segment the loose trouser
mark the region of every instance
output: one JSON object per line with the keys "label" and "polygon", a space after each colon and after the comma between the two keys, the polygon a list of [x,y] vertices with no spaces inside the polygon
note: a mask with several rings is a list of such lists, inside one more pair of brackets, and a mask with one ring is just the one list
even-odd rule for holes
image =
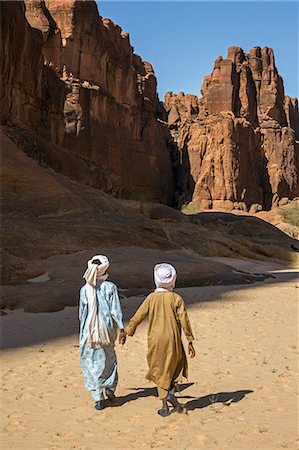
{"label": "loose trouser", "polygon": [[158,395],[160,400],[162,400],[166,398],[167,396],[169,391],[165,389],[158,387],[157,386],[158,391]]}
{"label": "loose trouser", "polygon": [[175,389],[178,384],[182,382],[182,378],[181,371],[180,369],[175,375],[171,384],[169,388],[170,389],[165,389],[158,386],[157,387],[159,399],[163,400],[164,399],[166,398],[169,392],[173,390],[172,394],[173,393],[174,394]]}

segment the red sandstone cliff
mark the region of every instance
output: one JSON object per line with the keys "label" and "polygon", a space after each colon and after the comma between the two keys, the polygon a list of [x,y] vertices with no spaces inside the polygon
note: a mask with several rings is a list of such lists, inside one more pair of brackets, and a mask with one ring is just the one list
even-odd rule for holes
{"label": "red sandstone cliff", "polygon": [[173,194],[172,170],[165,135],[165,127],[156,120],[157,99],[156,80],[152,67],[133,52],[127,34],[121,34],[121,29],[108,19],[100,18],[95,1],[55,0],[42,1],[28,0],[24,2],[1,1],[1,87],[1,123],[13,128],[5,130],[29,155],[39,159],[43,163],[77,180],[123,197],[147,199],[171,203]]}
{"label": "red sandstone cliff", "polygon": [[[258,259],[271,257],[292,259],[296,247],[294,241],[260,220],[216,213],[189,218],[179,212],[157,204],[119,200],[82,184],[89,184],[120,196],[170,202],[174,191],[169,153],[165,143],[170,136],[161,118],[165,119],[165,111],[157,101],[156,80],[152,67],[134,54],[127,35],[122,35],[119,27],[99,16],[94,1],[28,1],[26,5],[20,1],[0,1],[1,15],[1,120],[6,136],[1,136],[2,163],[1,168],[2,207],[1,232],[2,242],[1,273],[3,283],[14,283],[42,274],[55,264],[48,256],[75,253],[74,257],[104,243],[107,248],[123,246],[178,251],[183,266],[188,268],[184,283],[223,283],[223,267],[202,269],[202,263],[191,267],[185,250],[208,256],[241,256]],[[283,96],[283,86],[270,56],[269,69],[263,67],[263,59],[249,62],[248,56],[238,51],[231,61],[218,59],[212,76],[205,80],[202,99],[192,96],[168,94],[165,98],[169,127],[174,139],[170,144],[171,156],[178,170],[177,179],[181,202],[192,197],[204,207],[246,208],[257,202],[264,206],[278,201],[284,195],[296,195],[296,161],[294,151],[294,134],[298,132],[298,106],[295,100]],[[24,303],[24,285],[19,285],[18,291],[8,291],[8,305]],[[232,274],[226,279],[247,283],[249,276]],[[59,282],[57,289],[60,305],[65,305],[66,297]],[[148,252],[145,257],[152,264],[159,255]],[[129,258],[138,253],[138,249],[125,253]],[[71,303],[77,294],[68,293]],[[70,256],[69,265],[73,267],[74,259]],[[75,178],[78,183],[58,173]],[[261,69],[252,70],[254,64]],[[39,163],[27,157],[24,152]]]}
{"label": "red sandstone cliff", "polygon": [[165,97],[168,124],[172,137],[167,150],[166,141],[170,137],[166,128],[157,117],[161,112],[156,89],[157,82],[152,66],[134,53],[127,34],[122,34],[119,26],[99,16],[95,2],[87,0],[25,0],[25,2],[1,1],[1,122],[6,126],[5,131],[27,154],[41,163],[77,180],[122,197],[153,200],[172,204],[174,188],[169,151],[176,169],[176,201],[178,205],[193,200],[203,208],[216,208],[252,210],[266,209],[299,195],[298,182],[298,146],[299,134],[298,101],[284,95],[283,82],[276,69],[273,51],[268,48],[255,47],[247,54],[238,47],[229,47],[227,59],[217,57],[212,73],[203,80],[201,100],[193,95],[167,93]]}
{"label": "red sandstone cliff", "polygon": [[222,208],[230,210],[234,208],[246,210],[266,209],[299,195],[298,172],[298,142],[299,136],[298,101],[284,95],[283,81],[276,68],[272,49],[255,47],[247,55],[240,47],[229,47],[227,59],[217,58],[211,75],[205,77],[201,90],[202,98],[190,95],[166,93],[165,104],[168,115],[168,121],[175,144],[179,151],[176,161],[178,177],[178,196],[177,200],[179,204],[192,200],[204,208]]}

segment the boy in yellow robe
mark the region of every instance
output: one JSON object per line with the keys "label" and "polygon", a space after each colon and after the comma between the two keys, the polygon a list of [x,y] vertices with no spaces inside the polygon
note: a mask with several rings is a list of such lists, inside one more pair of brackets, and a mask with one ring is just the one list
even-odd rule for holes
{"label": "boy in yellow robe", "polygon": [[148,350],[147,357],[149,369],[146,378],[152,381],[157,385],[159,398],[162,400],[162,409],[158,410],[158,414],[164,417],[170,414],[168,403],[174,406],[175,410],[181,412],[183,408],[174,395],[175,384],[181,380],[183,375],[186,379],[188,375],[188,369],[187,360],[181,337],[181,329],[183,329],[188,342],[188,353],[191,358],[195,357],[195,352],[192,342],[194,339],[185,304],[181,296],[176,293],[172,292],[176,281],[176,269],[171,265],[166,263],[162,263],[155,266],[154,271],[154,277],[156,286],[156,290],[148,295],[131,320],[126,328],[127,335],[133,336],[138,325],[149,315],[148,340]]}

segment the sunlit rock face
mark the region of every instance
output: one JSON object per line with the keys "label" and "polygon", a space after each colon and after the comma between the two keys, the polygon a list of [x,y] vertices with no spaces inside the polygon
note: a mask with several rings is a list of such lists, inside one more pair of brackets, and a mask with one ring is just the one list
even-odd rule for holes
{"label": "sunlit rock face", "polygon": [[156,78],[152,66],[134,53],[127,34],[122,34],[120,28],[111,21],[100,16],[95,1],[52,0],[48,1],[27,0],[23,2],[1,2],[1,8],[2,84],[5,88],[2,99],[1,119],[4,124],[25,129],[38,139],[43,138],[48,142],[41,145],[44,158],[51,167],[86,184],[90,184],[120,197],[153,200],[172,204],[173,192],[173,177],[167,142],[167,127],[157,120],[156,113],[158,105]]}
{"label": "sunlit rock face", "polygon": [[298,178],[298,142],[299,136],[298,101],[284,95],[283,81],[276,68],[272,49],[255,47],[247,54],[240,47],[229,47],[226,60],[219,56],[216,60],[211,75],[205,77],[201,90],[202,98],[190,95],[167,93],[164,101],[174,145],[178,148],[176,164],[178,181],[177,199],[178,205],[191,201],[197,203],[203,208],[248,210],[253,209],[269,209],[273,206],[299,195]]}
{"label": "sunlit rock face", "polygon": [[1,1],[1,84],[6,88],[1,90],[1,122],[10,128],[10,135],[27,154],[55,170],[86,184],[97,187],[116,196],[179,205],[192,201],[204,209],[251,210],[269,209],[299,195],[298,180],[298,146],[299,134],[298,101],[284,95],[283,81],[277,70],[272,49],[255,47],[248,54],[238,47],[229,47],[226,60],[220,56],[216,59],[212,73],[204,79],[201,90],[202,96],[167,93],[162,107],[157,98],[157,81],[152,66],[134,53],[127,34],[123,34],[119,26],[100,16],[95,1],[53,0],[27,0],[23,2]]}

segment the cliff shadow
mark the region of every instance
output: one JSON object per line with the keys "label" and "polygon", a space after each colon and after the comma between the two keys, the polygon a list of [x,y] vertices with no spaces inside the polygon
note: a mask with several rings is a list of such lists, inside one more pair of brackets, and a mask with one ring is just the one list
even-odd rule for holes
{"label": "cliff shadow", "polygon": [[174,201],[174,206],[180,209],[183,204],[187,204],[191,202],[196,183],[195,182],[193,177],[191,174],[191,166],[188,151],[186,144],[185,143],[181,151],[175,141],[174,137],[170,135],[167,144],[169,150],[171,162],[173,169],[173,173],[175,186]]}
{"label": "cliff shadow", "polygon": [[[54,312],[24,312],[21,308],[11,312],[4,312],[1,318],[1,330],[0,349],[7,350],[23,347],[32,346],[34,351],[44,351],[45,346],[49,341],[72,336],[72,340],[68,341],[67,345],[78,347],[79,331],[78,306],[68,306],[62,310]],[[182,293],[178,286],[178,291],[184,298],[186,305],[189,307],[202,303],[215,302],[226,302],[225,294],[237,290],[255,289],[257,287],[261,286],[261,283],[243,285],[237,284],[233,286],[229,285],[225,285],[194,287],[198,292],[195,296],[191,286]],[[121,296],[121,302],[123,310],[124,322],[126,325],[141,304],[146,296],[153,289],[138,289],[138,296],[126,297]],[[275,276],[264,281],[262,285],[269,284],[283,284],[284,282],[292,280],[297,284],[298,276],[297,272],[291,272],[287,270],[283,273]],[[36,301],[46,302],[51,300],[51,294],[49,293]]]}
{"label": "cliff shadow", "polygon": [[[178,271],[177,289],[188,288],[198,289],[198,295],[183,294],[187,305],[221,300],[224,293],[237,290],[254,289],[262,284],[277,284],[298,279],[298,275],[290,266],[279,264],[277,259],[287,252],[299,252],[299,243],[276,228],[260,219],[244,215],[237,216],[227,213],[206,212],[195,215],[191,219],[198,227],[182,224],[184,234],[183,238],[188,245],[179,250],[148,249],[137,247],[121,247],[110,249],[92,249],[65,255],[58,255],[37,261],[37,268],[43,271],[44,280],[32,282],[27,281],[12,285],[2,286],[1,305],[3,312],[1,331],[1,347],[5,349],[33,345],[42,345],[43,342],[63,337],[78,335],[79,328],[78,313],[79,290],[83,283],[82,275],[86,262],[92,255],[100,252],[106,254],[112,263],[111,267],[110,278],[118,286],[125,322],[130,319],[149,292],[153,291],[152,269],[155,264],[164,260],[174,265]],[[209,237],[211,228],[218,237],[219,254],[226,254],[228,245],[231,250],[236,249],[235,257],[203,257],[199,254]],[[177,230],[171,228],[173,223],[169,221],[168,237],[174,241],[180,237]],[[256,259],[248,259],[249,248]],[[203,228],[199,225],[204,225],[205,234],[203,239],[202,234]],[[283,272],[276,273],[277,269]]]}
{"label": "cliff shadow", "polygon": [[270,182],[269,172],[268,171],[267,166],[269,162],[267,159],[265,155],[263,155],[262,158],[262,163],[261,180],[261,184],[263,192],[263,209],[267,211],[271,210],[272,204],[272,197],[273,199],[272,188]]}

